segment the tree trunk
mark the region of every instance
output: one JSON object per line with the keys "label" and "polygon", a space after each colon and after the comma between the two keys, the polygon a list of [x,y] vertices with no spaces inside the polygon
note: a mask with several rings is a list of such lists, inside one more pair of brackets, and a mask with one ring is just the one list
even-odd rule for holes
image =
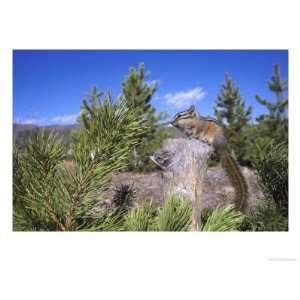
{"label": "tree trunk", "polygon": [[177,139],[169,139],[164,142],[162,149],[154,153],[154,155],[150,158],[163,170],[162,175],[164,194],[165,199],[169,196],[173,194],[177,195],[189,201],[191,201],[193,209],[192,222],[192,230],[201,230],[201,225],[202,193],[204,176],[207,169],[207,163],[213,151],[212,147],[196,139],[187,139],[179,138]]}

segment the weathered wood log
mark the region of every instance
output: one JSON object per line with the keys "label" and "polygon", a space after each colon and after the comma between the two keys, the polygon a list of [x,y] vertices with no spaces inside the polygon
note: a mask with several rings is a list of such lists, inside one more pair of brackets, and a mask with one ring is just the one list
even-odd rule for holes
{"label": "weathered wood log", "polygon": [[207,170],[207,163],[213,151],[212,147],[196,139],[187,139],[179,138],[177,139],[167,139],[164,143],[162,149],[154,153],[154,155],[150,158],[163,170],[162,175],[164,195],[165,199],[169,196],[173,194],[177,195],[189,201],[191,201],[193,209],[192,222],[192,230],[200,230],[201,226],[201,211],[202,207],[201,203],[203,186],[203,182],[204,176]]}

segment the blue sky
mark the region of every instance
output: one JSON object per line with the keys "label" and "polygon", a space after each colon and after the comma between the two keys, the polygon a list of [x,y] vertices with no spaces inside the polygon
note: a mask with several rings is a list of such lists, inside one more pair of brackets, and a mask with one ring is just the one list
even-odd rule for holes
{"label": "blue sky", "polygon": [[15,122],[43,125],[48,124],[69,124],[74,123],[79,112],[84,95],[89,92],[93,84],[103,91],[111,91],[115,97],[121,93],[121,83],[131,66],[136,67],[142,62],[150,73],[149,81],[159,80],[159,88],[152,100],[152,104],[160,111],[165,110],[171,115],[186,108],[191,104],[195,104],[200,114],[212,116],[214,103],[224,78],[224,74],[228,72],[239,87],[241,94],[247,105],[252,105],[254,118],[265,112],[264,108],[255,101],[255,93],[271,100],[276,98],[267,88],[266,83],[273,73],[273,64],[280,63],[282,77],[287,80],[288,72],[288,51],[284,50],[157,50],[34,50],[14,50],[13,55],[13,118]]}

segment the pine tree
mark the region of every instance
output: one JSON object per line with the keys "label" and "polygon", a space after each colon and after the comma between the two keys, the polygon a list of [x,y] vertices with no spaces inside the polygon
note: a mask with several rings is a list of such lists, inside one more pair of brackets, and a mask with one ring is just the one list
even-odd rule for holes
{"label": "pine tree", "polygon": [[151,100],[158,87],[158,81],[152,83],[146,82],[149,78],[149,73],[145,70],[145,66],[142,62],[137,69],[133,68],[130,68],[129,73],[125,78],[122,84],[122,90],[125,97],[130,108],[134,108],[139,118],[141,118],[143,122],[143,127],[146,129],[141,139],[138,147],[135,147],[133,151],[132,164],[133,169],[145,170],[150,164],[154,167],[154,165],[150,163],[149,157],[160,145],[163,139],[168,136],[167,132],[162,127],[159,122],[168,116],[164,113],[157,114],[155,108],[151,105]]}
{"label": "pine tree", "polygon": [[256,98],[259,103],[267,108],[269,114],[261,115],[257,120],[260,125],[262,131],[266,138],[271,138],[280,143],[288,140],[288,118],[287,116],[288,100],[285,95],[288,88],[288,81],[281,78],[280,69],[280,65],[276,64],[274,66],[274,73],[270,80],[266,82],[269,90],[275,93],[276,97],[276,101],[269,101],[265,99],[258,95],[256,95]]}
{"label": "pine tree", "polygon": [[71,169],[64,163],[64,144],[62,139],[58,139],[54,134],[45,135],[44,130],[30,139],[27,148],[22,152],[15,144],[14,152],[14,230],[59,230],[63,231],[84,230],[115,230],[119,225],[121,210],[103,214],[97,211],[101,197],[106,189],[114,172],[126,168],[128,161],[128,154],[137,144],[144,129],[134,109],[128,108],[125,98],[120,96],[115,102],[108,93],[101,102],[83,103],[83,125],[78,131],[71,143],[72,156],[73,160]]}
{"label": "pine tree", "polygon": [[158,81],[151,84],[147,83],[149,77],[149,73],[146,72],[145,68],[143,63],[141,63],[136,70],[134,67],[130,68],[129,73],[126,77],[122,84],[123,94],[126,98],[129,106],[137,108],[137,113],[141,116],[145,118],[148,122],[155,121],[155,116],[154,118],[155,110],[151,103],[151,99],[156,91],[158,86]]}
{"label": "pine tree", "polygon": [[81,110],[80,114],[77,119],[77,122],[87,128],[89,127],[87,120],[89,114],[93,115],[96,110],[97,106],[101,103],[104,92],[98,91],[97,87],[94,85],[91,90],[91,94],[86,94],[84,100],[83,98],[83,103],[81,106]]}
{"label": "pine tree", "polygon": [[239,89],[235,84],[229,75],[230,74],[225,74],[225,82],[221,85],[221,90],[217,97],[216,103],[214,108],[215,114],[217,118],[220,123],[226,125],[226,131],[229,143],[232,147],[239,161],[243,162],[244,155],[245,141],[243,133],[246,126],[251,118],[252,107],[250,105],[247,109],[245,103],[241,96]]}

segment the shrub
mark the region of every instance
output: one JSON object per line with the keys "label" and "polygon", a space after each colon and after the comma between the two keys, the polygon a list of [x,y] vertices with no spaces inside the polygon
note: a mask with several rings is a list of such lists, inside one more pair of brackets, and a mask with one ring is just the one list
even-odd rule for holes
{"label": "shrub", "polygon": [[64,158],[64,144],[62,139],[58,139],[53,132],[46,136],[43,130],[36,136],[30,138],[27,148],[22,152],[14,146],[14,171],[18,170],[14,175],[14,230],[60,230],[64,231],[83,230],[103,230],[119,227],[124,212],[118,210],[99,216],[95,216],[95,209],[99,204],[102,194],[107,188],[113,173],[124,168],[128,165],[128,156],[133,146],[137,144],[139,137],[143,129],[139,124],[143,121],[138,119],[134,111],[128,108],[124,97],[119,98],[114,103],[109,94],[101,103],[94,102],[90,105],[85,102],[83,113],[83,125],[74,136],[71,146],[74,165],[72,172],[62,163]]}
{"label": "shrub", "polygon": [[232,204],[225,207],[213,209],[210,213],[205,222],[202,228],[202,231],[237,231],[242,223],[244,218],[244,215],[240,212],[234,209],[236,208]]}
{"label": "shrub", "polygon": [[259,145],[257,145],[257,154],[253,160],[253,163],[259,177],[259,181],[267,198],[273,199],[281,213],[285,216],[289,215],[288,214],[288,143],[275,144],[274,141],[270,141],[267,143],[262,143]]}
{"label": "shrub", "polygon": [[125,218],[124,229],[130,231],[150,231],[155,230],[155,219],[157,212],[151,203],[141,207],[132,209]]}
{"label": "shrub", "polygon": [[163,207],[159,212],[157,220],[157,229],[160,231],[187,231],[191,223],[191,213],[192,211],[191,204],[187,201],[177,196],[173,195],[167,199]]}
{"label": "shrub", "polygon": [[288,231],[288,218],[282,215],[271,198],[267,200],[263,201],[263,203],[248,214],[245,218],[239,229],[239,230],[244,231]]}

